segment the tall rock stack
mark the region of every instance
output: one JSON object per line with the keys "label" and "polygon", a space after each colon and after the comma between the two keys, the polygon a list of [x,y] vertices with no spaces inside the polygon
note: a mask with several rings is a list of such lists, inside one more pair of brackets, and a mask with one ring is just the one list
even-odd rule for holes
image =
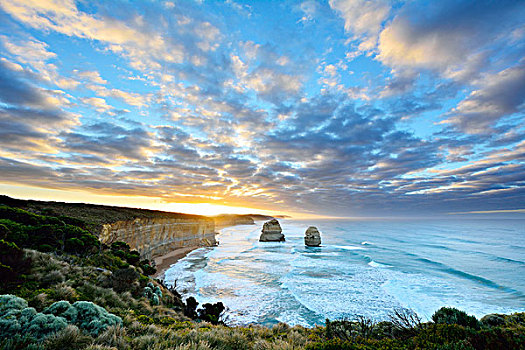
{"label": "tall rock stack", "polygon": [[305,245],[308,246],[320,246],[321,242],[321,239],[320,234],[317,228],[313,226],[311,226],[306,230],[304,239],[305,241]]}
{"label": "tall rock stack", "polygon": [[277,241],[278,242],[285,241],[285,237],[282,233],[281,227],[279,223],[276,219],[273,219],[264,223],[261,235],[259,241],[262,242],[273,242]]}

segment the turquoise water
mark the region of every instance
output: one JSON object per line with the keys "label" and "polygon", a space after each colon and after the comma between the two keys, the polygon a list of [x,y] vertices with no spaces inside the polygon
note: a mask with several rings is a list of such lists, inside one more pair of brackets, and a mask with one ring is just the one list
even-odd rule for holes
{"label": "turquoise water", "polygon": [[[176,280],[177,289],[184,297],[193,296],[201,303],[222,301],[227,308],[226,319],[228,324],[235,325],[254,323],[272,324],[280,321],[307,326],[324,323],[325,318],[332,319],[362,315],[378,320],[386,319],[393,309],[401,307],[413,309],[425,320],[440,306],[454,306],[477,316],[495,312],[509,313],[525,310],[525,220],[374,221],[366,220],[280,220],[286,239],[284,243],[258,242],[262,221],[252,226],[237,226],[223,229],[218,236],[219,246],[195,250],[166,271],[165,282],[171,285]],[[304,247],[304,231],[311,225],[317,226],[322,236],[322,247]]]}

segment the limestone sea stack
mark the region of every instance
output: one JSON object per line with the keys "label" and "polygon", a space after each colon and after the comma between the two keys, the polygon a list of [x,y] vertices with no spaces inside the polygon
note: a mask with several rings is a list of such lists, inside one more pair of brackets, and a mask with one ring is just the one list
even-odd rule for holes
{"label": "limestone sea stack", "polygon": [[311,226],[306,230],[304,239],[305,241],[305,245],[308,246],[320,246],[321,242],[321,239],[320,234],[317,228],[313,226]]}
{"label": "limestone sea stack", "polygon": [[285,241],[285,237],[282,233],[281,227],[279,223],[276,219],[273,219],[264,223],[261,235],[259,241],[262,242],[276,242]]}

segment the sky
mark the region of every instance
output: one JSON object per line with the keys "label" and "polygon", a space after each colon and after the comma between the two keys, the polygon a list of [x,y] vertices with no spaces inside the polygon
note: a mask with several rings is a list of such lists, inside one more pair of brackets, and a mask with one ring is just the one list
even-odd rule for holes
{"label": "sky", "polygon": [[381,1],[377,0],[283,1],[146,1],[0,0],[0,192],[14,197],[110,204],[206,214],[225,212],[253,212],[346,217],[525,213],[525,1]]}

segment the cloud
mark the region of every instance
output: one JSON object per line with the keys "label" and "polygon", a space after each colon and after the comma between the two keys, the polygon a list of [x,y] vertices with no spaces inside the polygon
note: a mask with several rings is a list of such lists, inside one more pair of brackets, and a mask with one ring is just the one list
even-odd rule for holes
{"label": "cloud", "polygon": [[[152,33],[143,26],[142,30],[130,26],[125,23],[114,18],[99,18],[78,10],[74,1],[67,0],[47,1],[40,1],[36,3],[32,1],[7,1],[0,3],[3,10],[21,22],[34,28],[42,30],[52,30],[65,35],[98,41],[107,45],[110,50],[117,53],[125,52],[131,62],[132,66],[142,69],[146,69],[148,64],[157,65],[156,60],[179,63],[183,61],[185,54],[182,46],[165,40],[159,33]],[[140,25],[140,18],[137,18],[136,25]]]}
{"label": "cloud", "polygon": [[37,87],[24,79],[24,71],[15,65],[6,63],[6,61],[0,60],[0,124],[2,124],[0,131],[4,151],[8,151],[12,154],[16,154],[19,150],[30,149],[35,151],[48,152],[57,151],[54,146],[56,142],[55,137],[60,131],[68,129],[78,124],[78,116],[61,110],[59,106],[68,101],[55,96],[55,92]]}
{"label": "cloud", "polygon": [[492,133],[494,125],[502,118],[517,113],[523,113],[525,106],[525,65],[521,64],[494,74],[485,74],[478,81],[479,88],[471,92],[469,96],[460,102],[450,113],[450,116],[442,123],[448,123],[453,125],[462,131],[471,134],[488,134]]}
{"label": "cloud", "polygon": [[[522,6],[517,2],[512,1],[497,3],[489,1],[440,1],[442,2],[424,4],[416,3],[406,5],[387,27],[381,32],[378,48],[379,52],[378,59],[383,63],[397,70],[406,69],[433,69],[448,77],[458,79],[464,79],[476,74],[484,65],[485,58],[498,49],[496,43],[501,43],[508,40],[509,29],[516,26],[525,13]],[[499,22],[497,26],[493,26],[495,22]]]}
{"label": "cloud", "polygon": [[437,3],[333,0],[326,4],[317,2],[281,3],[271,11],[289,11],[291,16],[260,17],[257,3],[248,7],[233,3],[153,3],[120,2],[84,4],[65,0],[32,2],[1,1],[2,16],[14,22],[0,39],[4,49],[0,63],[0,173],[4,181],[51,187],[84,189],[99,193],[150,196],[172,202],[210,202],[341,215],[399,214],[402,210],[443,214],[465,206],[473,210],[512,209],[523,194],[523,106],[524,86],[522,10],[514,3],[464,2],[447,1]]}
{"label": "cloud", "polygon": [[73,72],[79,77],[93,83],[98,84],[104,85],[107,84],[107,80],[106,80],[101,77],[99,72],[95,71],[82,71],[74,70]]}
{"label": "cloud", "polygon": [[87,97],[85,98],[81,98],[80,100],[84,103],[94,108],[97,112],[102,113],[108,113],[111,115],[112,111],[115,107],[108,105],[105,99],[97,97]]}
{"label": "cloud", "polygon": [[377,43],[377,37],[381,30],[384,22],[388,18],[390,11],[390,6],[389,1],[379,0],[330,0],[330,6],[339,13],[344,20],[344,28],[351,36],[352,40],[360,40],[359,51],[366,51],[374,49]]}

